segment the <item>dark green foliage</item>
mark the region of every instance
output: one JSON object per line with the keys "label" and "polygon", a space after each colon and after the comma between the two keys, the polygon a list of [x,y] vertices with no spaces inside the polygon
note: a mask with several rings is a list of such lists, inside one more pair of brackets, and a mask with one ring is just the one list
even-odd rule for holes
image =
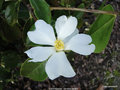
{"label": "dark green foliage", "polygon": [[5,11],[5,15],[6,21],[9,23],[7,24],[13,25],[17,23],[18,23],[18,12],[19,6],[19,2],[14,2],[9,5],[7,7]]}
{"label": "dark green foliage", "polygon": [[0,80],[4,80],[3,81],[9,78],[10,78],[10,73],[4,68],[0,66],[0,73],[1,71],[0,76]]}
{"label": "dark green foliage", "polygon": [[[88,32],[91,36],[93,41],[91,42],[95,44],[96,48],[95,52],[98,53],[99,53],[104,50],[107,45],[110,38],[111,33],[113,28],[114,22],[116,18],[116,16],[114,15],[102,15],[102,14],[98,16],[96,20],[92,25],[89,32]],[[102,10],[110,11],[114,11],[114,10],[111,5],[106,5],[108,6],[105,6]]]}
{"label": "dark green foliage", "polygon": [[10,50],[2,53],[2,58],[1,59],[4,64],[6,68],[15,68],[20,61],[21,59],[20,55],[14,51]]}
{"label": "dark green foliage", "polygon": [[14,26],[11,26],[5,21],[6,20],[0,17],[0,24],[1,27],[0,32],[0,36],[4,41],[8,42],[12,42],[21,38],[21,31],[17,25],[16,23]]}
{"label": "dark green foliage", "polygon": [[[38,81],[42,81],[46,79],[47,77],[47,75],[45,71],[45,64],[46,62],[39,63],[37,62],[38,63],[31,62],[27,62],[31,59],[27,60],[22,64],[21,71],[21,75],[25,76],[33,80]],[[30,69],[30,67],[31,67],[31,68]]]}
{"label": "dark green foliage", "polygon": [[[3,40],[7,42],[12,42],[16,40],[19,40],[21,37],[21,31],[19,27],[18,21],[18,17],[19,3],[21,2],[17,1],[18,2],[12,1],[14,2],[10,2],[6,4],[5,7],[6,5],[5,13],[4,11],[5,16],[1,15],[0,18],[0,25],[1,27],[0,32],[0,36],[2,39]],[[7,6],[6,7],[7,4],[9,5]]]}
{"label": "dark green foliage", "polygon": [[0,8],[1,10],[2,5],[4,1],[5,0],[0,0]]}
{"label": "dark green foliage", "polygon": [[42,19],[46,21],[47,23],[51,23],[51,13],[49,5],[47,4],[45,0],[29,0],[34,10],[35,16],[36,14],[37,19]]}

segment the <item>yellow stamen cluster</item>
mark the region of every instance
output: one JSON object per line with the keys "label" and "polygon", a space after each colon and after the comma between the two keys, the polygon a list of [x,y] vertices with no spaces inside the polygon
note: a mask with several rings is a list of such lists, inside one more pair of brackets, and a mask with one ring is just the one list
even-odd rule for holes
{"label": "yellow stamen cluster", "polygon": [[61,40],[56,40],[54,46],[58,52],[59,51],[60,51],[64,49],[64,42]]}

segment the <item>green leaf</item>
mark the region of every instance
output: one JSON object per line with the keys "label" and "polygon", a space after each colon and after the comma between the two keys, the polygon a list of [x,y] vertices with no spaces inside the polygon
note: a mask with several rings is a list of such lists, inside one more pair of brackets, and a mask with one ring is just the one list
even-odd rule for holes
{"label": "green leaf", "polygon": [[2,61],[5,65],[6,68],[15,68],[20,61],[21,59],[20,55],[14,51],[10,50],[11,51],[7,51],[3,52],[2,57]]}
{"label": "green leaf", "polygon": [[51,13],[49,5],[47,4],[45,0],[29,0],[32,7],[33,7],[35,15],[37,18],[38,19],[42,19],[48,23],[50,24],[51,22]]}
{"label": "green leaf", "polygon": [[43,63],[39,62],[28,62],[28,60],[27,60],[22,64],[21,68],[20,72],[21,70],[21,75],[22,75],[36,81],[42,81],[46,79],[47,77],[47,75],[45,71],[45,66],[46,62],[41,62]]}
{"label": "green leaf", "polygon": [[[98,16],[96,20],[92,25],[89,32],[87,33],[91,35],[92,39],[92,43],[95,44],[96,47],[95,52],[95,53],[99,53],[103,50],[104,50],[107,45],[110,38],[111,33],[113,28],[114,22],[116,18],[116,16],[114,15],[108,15],[102,14]],[[102,10],[107,11],[114,11],[114,10],[111,5],[109,5],[105,6]]]}
{"label": "green leaf", "polygon": [[5,0],[0,0],[0,8],[1,10],[2,5],[4,1]]}
{"label": "green leaf", "polygon": [[18,16],[19,19],[25,20],[29,19],[30,15],[29,17],[29,11],[27,7],[21,3],[20,6]]}
{"label": "green leaf", "polygon": [[107,0],[104,0],[99,8],[101,10],[104,6],[106,4]]}
{"label": "green leaf", "polygon": [[15,2],[17,3],[14,2],[12,3],[9,4],[11,5],[8,5],[5,11],[5,17],[8,23],[8,24],[13,25],[18,22],[18,16],[19,6],[19,2]]}
{"label": "green leaf", "polygon": [[30,29],[34,23],[34,20],[31,18],[29,18],[26,22],[24,26],[24,27],[23,31],[24,30],[23,34],[23,38],[24,42],[26,42],[27,34],[27,33]]}
{"label": "green leaf", "polygon": [[19,40],[21,37],[21,32],[17,25],[12,26],[8,25],[8,24],[4,19],[0,17],[0,27],[1,25],[0,33],[0,37],[1,37],[3,41],[8,42],[12,42],[16,40]]}

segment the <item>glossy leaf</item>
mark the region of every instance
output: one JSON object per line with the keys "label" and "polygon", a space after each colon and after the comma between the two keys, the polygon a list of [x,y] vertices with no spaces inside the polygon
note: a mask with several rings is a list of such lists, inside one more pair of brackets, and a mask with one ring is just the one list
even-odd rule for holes
{"label": "glossy leaf", "polygon": [[42,19],[48,23],[50,24],[51,22],[51,13],[50,8],[46,1],[44,0],[29,0],[32,7],[33,7],[35,15],[37,18],[38,19]]}
{"label": "glossy leaf", "polygon": [[22,64],[21,69],[21,75],[22,75],[36,81],[42,81],[46,79],[47,77],[47,75],[45,71],[45,63],[47,62],[41,62],[43,63],[38,62],[34,63],[36,62],[28,62],[28,60],[27,60]]}
{"label": "glossy leaf", "polygon": [[34,20],[31,18],[29,18],[26,22],[24,26],[23,38],[24,42],[26,42],[27,34],[27,33],[30,29],[34,23]]}
{"label": "glossy leaf", "polygon": [[5,17],[8,23],[8,24],[13,25],[18,22],[18,14],[19,2],[14,3],[16,2],[12,3],[9,4],[11,5],[8,5],[5,11]]}
{"label": "glossy leaf", "polygon": [[12,26],[8,25],[8,24],[4,19],[0,17],[0,25],[1,27],[0,32],[0,36],[2,39],[3,40],[7,42],[12,42],[21,38],[21,32],[17,25]]}
{"label": "glossy leaf", "polygon": [[20,6],[18,16],[19,19],[25,20],[29,19],[30,15],[29,17],[29,11],[27,7],[21,3]]}
{"label": "glossy leaf", "polygon": [[[92,25],[89,32],[87,33],[91,35],[93,41],[91,42],[94,43],[96,47],[95,52],[95,53],[99,53],[104,50],[107,45],[110,38],[111,33],[113,28],[114,22],[116,18],[116,16],[114,15],[108,15],[102,14],[98,16],[96,20]],[[102,10],[109,11],[114,11],[114,10],[111,5],[109,5],[105,6]]]}

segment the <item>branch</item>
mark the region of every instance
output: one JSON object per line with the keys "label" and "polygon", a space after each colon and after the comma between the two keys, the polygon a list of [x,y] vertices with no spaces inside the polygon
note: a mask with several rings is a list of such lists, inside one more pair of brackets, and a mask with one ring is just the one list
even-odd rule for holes
{"label": "branch", "polygon": [[29,4],[28,3],[27,7],[34,20],[35,22],[37,19],[34,14],[33,10]]}
{"label": "branch", "polygon": [[37,19],[35,16],[32,8],[31,5],[26,3],[25,0],[23,0],[23,3],[27,8],[29,12],[34,20],[35,22]]}
{"label": "branch", "polygon": [[93,13],[98,13],[103,14],[116,15],[120,15],[120,12],[116,12],[108,11],[97,10],[89,9],[78,8],[74,8],[60,7],[50,7],[51,12],[53,10],[65,10],[78,11],[86,12]]}

